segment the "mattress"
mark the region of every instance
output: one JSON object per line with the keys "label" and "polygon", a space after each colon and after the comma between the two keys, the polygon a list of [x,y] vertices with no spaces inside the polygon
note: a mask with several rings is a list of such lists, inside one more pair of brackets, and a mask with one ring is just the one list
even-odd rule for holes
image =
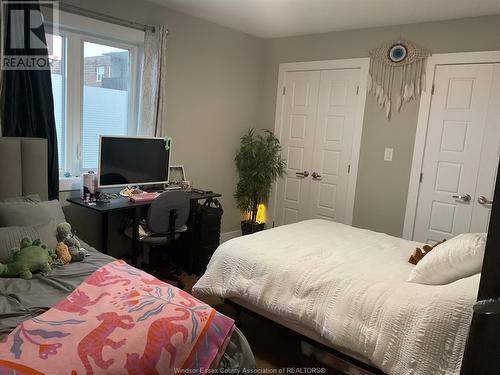
{"label": "mattress", "polygon": [[297,325],[315,333],[334,348],[351,353],[389,374],[458,374],[478,289],[480,275],[475,275],[443,286],[430,286],[405,282],[413,266],[407,262],[409,255],[419,243],[323,220],[309,220],[234,239],[221,245],[214,254],[204,275],[193,288],[194,296],[216,296],[242,301],[248,307],[254,307],[282,320],[288,326]]}
{"label": "mattress", "polygon": [[[81,262],[74,262],[61,267],[54,267],[50,273],[44,274],[38,273],[33,275],[33,280],[13,279],[6,279],[0,278],[0,340],[18,326],[21,322],[39,315],[45,312],[68,295],[75,289],[89,276],[99,268],[115,260],[114,258],[99,252],[83,242],[81,246],[89,250],[90,256]],[[221,368],[228,369],[247,369],[255,367],[255,360],[247,342],[241,331],[236,328],[233,333],[224,353],[221,358],[220,363]]]}

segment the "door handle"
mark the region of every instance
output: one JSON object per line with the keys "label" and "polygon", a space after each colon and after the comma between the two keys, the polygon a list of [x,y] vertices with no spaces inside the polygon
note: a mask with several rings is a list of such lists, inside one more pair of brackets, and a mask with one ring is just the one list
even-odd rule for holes
{"label": "door handle", "polygon": [[472,198],[471,197],[469,194],[464,194],[466,195],[453,195],[452,197],[458,200],[462,200],[464,202],[470,202]]}
{"label": "door handle", "polygon": [[488,205],[493,204],[493,200],[489,200],[485,197],[484,196],[480,196],[478,199],[478,203],[480,203],[482,205]]}
{"label": "door handle", "polygon": [[314,180],[322,180],[322,176],[317,173],[318,172],[313,172],[312,175],[311,175]]}
{"label": "door handle", "polygon": [[309,176],[309,172],[307,171],[303,171],[305,172],[296,172],[296,176],[298,177],[305,178]]}

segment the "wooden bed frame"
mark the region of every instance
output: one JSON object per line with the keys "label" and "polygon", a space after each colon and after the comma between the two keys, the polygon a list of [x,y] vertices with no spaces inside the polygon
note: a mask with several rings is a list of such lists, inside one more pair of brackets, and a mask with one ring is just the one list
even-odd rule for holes
{"label": "wooden bed frame", "polygon": [[[489,335],[484,336],[485,327],[484,316],[480,317],[474,312],[461,368],[460,375],[491,374],[498,374],[500,370],[500,340],[496,339],[500,336],[500,313],[496,321],[488,325]],[[500,299],[500,164],[499,162],[494,198],[494,202],[492,206],[489,228],[477,301],[483,301],[489,299]],[[299,333],[226,298],[225,303],[233,307],[236,311],[236,322],[238,323],[242,312],[273,323],[288,331],[301,340],[309,343],[315,347],[334,356],[341,361],[346,362],[354,367],[360,368],[373,374],[385,374],[383,371]]]}

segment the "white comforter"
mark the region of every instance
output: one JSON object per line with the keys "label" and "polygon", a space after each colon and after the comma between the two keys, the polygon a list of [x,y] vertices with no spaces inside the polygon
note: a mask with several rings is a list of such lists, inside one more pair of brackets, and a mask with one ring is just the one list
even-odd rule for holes
{"label": "white comforter", "polygon": [[193,293],[201,297],[214,295],[226,298],[237,298],[288,321],[311,329],[336,347],[357,353],[388,374],[458,374],[472,314],[472,307],[478,291],[479,274],[444,286],[429,286],[405,282],[413,266],[407,262],[410,254],[420,244],[382,234],[322,220],[310,220],[234,239],[221,245],[213,256],[206,273],[193,288]]}

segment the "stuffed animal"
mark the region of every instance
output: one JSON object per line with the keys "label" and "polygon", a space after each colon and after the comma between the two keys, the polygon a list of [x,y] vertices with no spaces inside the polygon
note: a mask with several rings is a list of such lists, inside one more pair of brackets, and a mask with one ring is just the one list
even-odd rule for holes
{"label": "stuffed animal", "polygon": [[55,249],[58,258],[64,266],[65,263],[66,264],[70,263],[72,259],[68,246],[63,242],[59,242],[57,245],[56,250]]}
{"label": "stuffed animal", "polygon": [[46,246],[38,239],[32,242],[29,238],[22,239],[20,248],[15,248],[11,250],[9,263],[4,264],[0,263],[0,277],[11,278],[20,277],[24,279],[31,279],[33,272],[41,271],[42,272],[49,272],[52,268],[51,266],[54,262],[57,256],[52,250],[47,250]]}
{"label": "stuffed animal", "polygon": [[82,248],[78,239],[77,236],[72,233],[72,228],[70,224],[66,222],[62,222],[57,227],[57,241],[64,243],[68,247],[72,262],[85,260],[83,259],[89,255],[88,251]]}
{"label": "stuffed animal", "polygon": [[419,261],[423,259],[426,255],[438,246],[446,241],[446,239],[443,240],[433,245],[425,245],[421,248],[423,249],[417,247],[411,255],[408,261],[410,263],[414,265],[417,265]]}

